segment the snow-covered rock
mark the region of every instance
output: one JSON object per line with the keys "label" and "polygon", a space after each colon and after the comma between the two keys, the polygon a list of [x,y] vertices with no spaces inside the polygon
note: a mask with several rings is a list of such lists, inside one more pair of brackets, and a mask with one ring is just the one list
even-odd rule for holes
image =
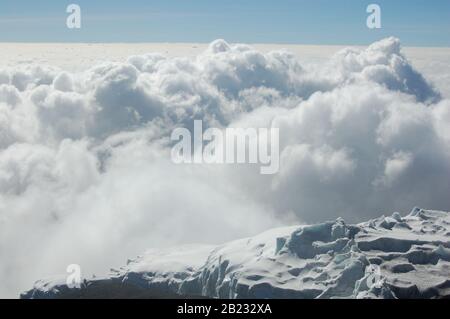
{"label": "snow-covered rock", "polygon": [[33,289],[21,295],[22,298],[107,297],[173,297],[254,298],[435,298],[450,297],[450,214],[446,212],[428,211],[416,208],[408,215],[403,217],[396,213],[356,225],[347,225],[343,219],[320,224],[273,229],[257,236],[238,240],[217,246],[193,245],[161,250],[151,250],[106,277],[84,280],[79,289],[66,287],[64,278],[37,281]]}

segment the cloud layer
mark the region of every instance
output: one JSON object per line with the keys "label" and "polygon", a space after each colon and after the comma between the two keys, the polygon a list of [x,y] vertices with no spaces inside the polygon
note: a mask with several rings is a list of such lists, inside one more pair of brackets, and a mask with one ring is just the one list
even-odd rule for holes
{"label": "cloud layer", "polygon": [[[328,63],[312,68],[301,64],[299,58],[284,50],[264,54],[244,45],[230,45],[221,39],[213,42],[205,52],[195,57],[171,58],[158,54],[131,57],[124,63],[106,62],[79,74],[41,65],[19,65],[13,68],[0,69],[0,270],[0,296],[14,296],[42,276],[63,272],[68,264],[79,263],[86,273],[100,272],[148,248],[190,242],[216,243],[251,234],[280,224],[323,221],[341,216],[353,221],[394,211],[408,211],[414,206],[450,210],[450,101],[445,99],[412,66],[403,54],[398,39],[388,38],[373,44],[364,50],[347,49],[337,53]],[[205,127],[278,127],[280,131],[280,173],[263,177],[255,166],[174,165],[170,159],[170,133],[174,127],[191,127],[196,119],[203,119]]]}

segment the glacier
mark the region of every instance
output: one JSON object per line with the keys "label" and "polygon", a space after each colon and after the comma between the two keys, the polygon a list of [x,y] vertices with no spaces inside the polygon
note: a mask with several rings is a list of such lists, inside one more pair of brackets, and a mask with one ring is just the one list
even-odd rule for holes
{"label": "glacier", "polygon": [[187,245],[164,249],[152,249],[132,260],[119,269],[112,269],[110,274],[83,280],[80,288],[68,288],[64,275],[37,281],[32,289],[21,294],[21,298],[218,298],[292,298],[301,299],[356,298],[361,299],[384,298],[450,298],[450,214],[446,212],[426,210],[415,208],[405,217],[397,213],[357,224],[347,224],[343,219],[312,225],[293,226],[271,229],[259,235],[218,245]]}

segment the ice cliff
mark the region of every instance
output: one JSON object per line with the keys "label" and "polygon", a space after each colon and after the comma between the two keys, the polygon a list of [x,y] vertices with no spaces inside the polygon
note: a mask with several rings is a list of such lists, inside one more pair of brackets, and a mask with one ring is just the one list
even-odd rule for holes
{"label": "ice cliff", "polygon": [[403,217],[397,213],[350,226],[342,219],[315,225],[298,226],[273,229],[254,237],[242,239],[216,246],[192,245],[160,250],[151,250],[131,261],[125,266],[107,276],[83,280],[80,288],[68,288],[63,277],[37,281],[34,288],[22,294],[21,298],[72,298],[119,297],[154,298],[177,297],[244,298],[437,298],[450,297],[450,214],[446,212],[430,211],[416,208],[408,215]]}

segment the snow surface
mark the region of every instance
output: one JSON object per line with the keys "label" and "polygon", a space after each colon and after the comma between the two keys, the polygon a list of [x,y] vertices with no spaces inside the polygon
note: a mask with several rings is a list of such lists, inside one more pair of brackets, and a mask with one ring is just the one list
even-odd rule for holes
{"label": "snow surface", "polygon": [[[181,296],[223,298],[431,298],[450,297],[450,214],[446,212],[430,211],[415,208],[409,215],[402,217],[397,213],[350,226],[341,217],[335,221],[312,225],[277,228],[253,237],[237,240],[219,246],[192,245],[162,250],[152,250],[133,260],[118,270],[113,270],[109,276],[84,280],[80,291],[87,291],[93,286],[106,288],[108,283],[115,282],[145,290],[157,290]],[[33,289],[21,295],[22,298],[64,298],[70,290],[64,285],[64,277],[38,281]]]}

